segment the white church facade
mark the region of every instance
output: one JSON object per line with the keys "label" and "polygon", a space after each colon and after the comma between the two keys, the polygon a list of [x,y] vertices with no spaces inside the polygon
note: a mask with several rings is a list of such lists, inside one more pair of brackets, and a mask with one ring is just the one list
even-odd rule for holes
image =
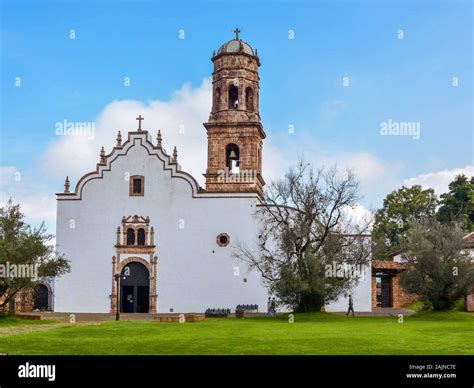
{"label": "white church facade", "polygon": [[[134,313],[204,312],[208,308],[234,308],[240,304],[257,304],[261,312],[266,310],[268,292],[258,272],[249,270],[245,264],[234,256],[234,248],[240,241],[251,247],[256,247],[259,225],[254,213],[263,200],[262,150],[265,137],[259,114],[259,58],[256,51],[236,36],[213,54],[213,101],[209,121],[204,124],[208,139],[208,159],[205,174],[205,189],[200,187],[195,179],[180,167],[176,148],[170,153],[166,153],[160,131],[156,137],[146,130],[141,116],[137,117],[139,127],[122,138],[119,131],[116,145],[108,155],[102,148],[96,170],[83,176],[72,191],[67,178],[64,192],[57,194],[57,250],[71,261],[71,272],[54,281],[54,311],[59,312],[89,312],[104,313],[115,312],[118,304],[120,311]],[[369,264],[364,278],[353,291],[354,305],[357,311],[371,311],[371,270]],[[342,311],[347,309],[347,299],[326,306],[326,311]]]}

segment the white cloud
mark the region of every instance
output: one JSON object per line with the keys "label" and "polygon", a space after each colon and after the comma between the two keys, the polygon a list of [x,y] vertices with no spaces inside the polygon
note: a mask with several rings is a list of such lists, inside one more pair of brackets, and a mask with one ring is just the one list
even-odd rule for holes
{"label": "white cloud", "polygon": [[463,174],[469,177],[474,176],[474,165],[468,165],[463,168],[447,169],[442,170],[419,175],[415,177],[408,178],[403,181],[403,185],[410,187],[414,185],[421,185],[424,189],[429,188],[433,188],[438,196],[439,195],[448,191],[449,190],[448,186],[451,181],[458,175]]}
{"label": "white cloud", "polygon": [[136,130],[138,124],[136,118],[140,113],[144,118],[142,129],[148,130],[155,139],[158,129],[161,129],[164,147],[170,154],[176,144],[178,151],[178,159],[184,171],[191,173],[199,182],[203,183],[202,175],[206,170],[207,148],[207,135],[202,123],[207,121],[211,104],[211,79],[204,79],[199,87],[193,88],[187,84],[173,94],[169,101],[152,100],[145,103],[135,100],[123,100],[110,102],[103,110],[95,122],[95,136],[91,138],[82,135],[62,136],[50,143],[40,162],[41,167],[45,173],[56,178],[64,179],[67,174],[75,183],[84,174],[94,169],[99,159],[100,146],[104,147],[107,154],[115,144],[118,129],[122,132],[122,137],[125,141],[128,132]]}
{"label": "white cloud", "polygon": [[21,176],[17,168],[13,166],[0,166],[0,188],[2,188],[6,187],[10,185]]}
{"label": "white cloud", "polygon": [[262,156],[263,158],[262,165],[263,177],[267,183],[280,178],[283,177],[289,167],[293,163],[297,161],[295,160],[291,161],[285,158],[285,156],[277,146],[268,137],[264,140]]}
{"label": "white cloud", "polygon": [[351,154],[341,155],[338,160],[341,165],[346,169],[350,169],[355,173],[362,184],[372,184],[380,180],[384,176],[389,175],[389,169],[387,165],[375,156],[367,152],[359,152]]}
{"label": "white cloud", "polygon": [[11,198],[14,203],[19,203],[24,214],[28,222],[37,225],[44,220],[48,225],[50,231],[56,216],[56,206],[55,195],[45,185],[35,182],[34,178],[26,174],[22,174],[20,170],[13,166],[0,166],[0,202],[2,206]]}
{"label": "white cloud", "polygon": [[335,164],[340,171],[351,170],[355,175],[360,184],[360,190],[361,200],[370,207],[380,205],[387,192],[392,191],[399,181],[398,175],[401,169],[401,164],[385,162],[373,154],[366,151],[352,152],[343,152],[336,150],[330,154],[326,153],[319,157],[317,153],[312,153],[308,159],[315,167],[324,166],[328,168]]}
{"label": "white cloud", "polygon": [[359,233],[357,232],[370,233],[373,222],[373,213],[361,204],[357,204],[353,206],[345,206],[342,213],[343,215],[343,221],[342,226],[346,232]]}
{"label": "white cloud", "polygon": [[31,195],[23,196],[14,196],[13,198],[14,202],[20,203],[22,210],[27,218],[31,220],[42,221],[54,221],[56,218],[56,204],[55,195],[52,193],[44,193],[41,195],[37,195],[33,193]]}

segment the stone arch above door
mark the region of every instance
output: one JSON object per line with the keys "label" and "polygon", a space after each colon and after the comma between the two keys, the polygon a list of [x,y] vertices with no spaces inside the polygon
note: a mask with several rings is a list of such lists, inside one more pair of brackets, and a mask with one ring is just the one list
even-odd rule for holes
{"label": "stone arch above door", "polygon": [[51,285],[46,281],[38,281],[33,289],[33,309],[38,301],[35,300],[36,296],[36,288],[39,286],[45,287],[47,290],[47,306],[46,311],[52,311],[53,309],[52,302],[53,304],[53,293]]}
{"label": "stone arch above door", "polygon": [[137,262],[143,264],[149,272],[151,278],[151,272],[152,274],[150,263],[146,260],[142,258],[138,257],[129,257],[118,263],[117,272],[121,273],[124,267],[128,264],[133,262]]}

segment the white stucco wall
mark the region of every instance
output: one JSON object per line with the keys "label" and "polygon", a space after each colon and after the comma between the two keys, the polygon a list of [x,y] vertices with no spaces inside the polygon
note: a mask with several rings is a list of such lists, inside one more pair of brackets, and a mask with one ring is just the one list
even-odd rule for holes
{"label": "white stucco wall", "polygon": [[[371,277],[372,273],[371,268],[371,264],[370,262],[364,267],[365,269],[363,275],[356,286],[352,289],[353,305],[355,312],[369,312],[372,310],[371,303]],[[348,296],[342,296],[334,302],[329,304],[325,306],[326,311],[331,312],[339,312],[348,310]]]}
{"label": "white stucco wall", "polygon": [[[102,179],[91,179],[82,186],[82,200],[59,200],[57,214],[57,238],[58,250],[71,260],[72,272],[56,280],[55,311],[96,312],[109,312],[112,277],[112,257],[115,253],[116,231],[123,217],[131,215],[148,216],[155,231],[156,255],[158,259],[157,274],[158,312],[169,312],[172,307],[175,312],[202,311],[209,307],[234,308],[238,304],[258,304],[262,310],[266,308],[267,293],[256,273],[250,273],[242,262],[232,257],[233,245],[238,241],[253,242],[258,232],[253,215],[257,198],[251,196],[236,198],[230,195],[220,197],[201,195],[193,198],[193,190],[189,181],[182,177],[171,177],[172,172],[163,168],[170,168],[166,156],[152,147],[144,134],[132,134],[132,141],[117,153],[128,155],[108,158],[108,166],[100,168],[104,170]],[[129,197],[129,182],[123,177],[132,175],[145,175],[145,197]],[[230,244],[226,247],[219,247],[216,242],[216,235],[226,232],[230,237]],[[237,277],[235,267],[239,268]]]}

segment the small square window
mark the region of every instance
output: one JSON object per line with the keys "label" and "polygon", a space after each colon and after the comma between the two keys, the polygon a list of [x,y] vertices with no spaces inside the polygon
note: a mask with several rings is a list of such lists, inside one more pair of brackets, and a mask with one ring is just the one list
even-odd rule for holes
{"label": "small square window", "polygon": [[133,181],[133,192],[134,194],[138,194],[141,193],[142,189],[141,185],[142,181],[140,178],[134,178]]}
{"label": "small square window", "polygon": [[132,196],[144,196],[144,177],[142,176],[131,176],[130,178],[129,195]]}

